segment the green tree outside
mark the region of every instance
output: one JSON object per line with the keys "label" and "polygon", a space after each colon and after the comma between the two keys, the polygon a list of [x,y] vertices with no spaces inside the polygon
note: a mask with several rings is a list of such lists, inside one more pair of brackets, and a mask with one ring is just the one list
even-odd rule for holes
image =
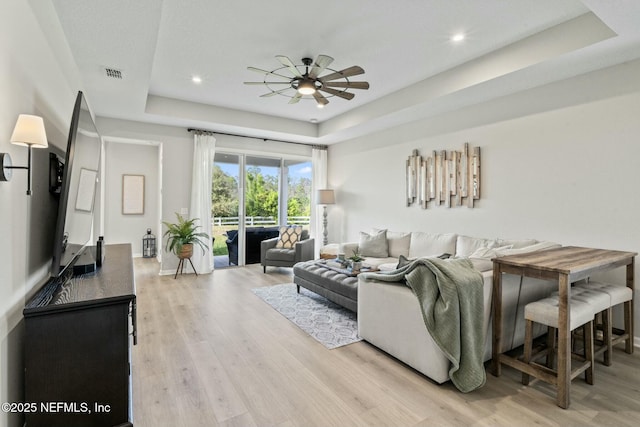
{"label": "green tree outside", "polygon": [[[251,167],[247,169],[245,203],[247,216],[278,218],[278,177],[271,175],[265,175],[259,167]],[[218,165],[214,165],[212,188],[212,213],[214,218],[227,217],[237,217],[239,213],[238,181],[236,177],[226,174]],[[305,177],[295,179],[289,175],[287,184],[288,188],[287,213],[288,217],[310,216],[311,209],[310,202],[311,180]],[[214,226],[214,255],[221,255],[227,253],[224,235],[226,229],[217,230]]]}

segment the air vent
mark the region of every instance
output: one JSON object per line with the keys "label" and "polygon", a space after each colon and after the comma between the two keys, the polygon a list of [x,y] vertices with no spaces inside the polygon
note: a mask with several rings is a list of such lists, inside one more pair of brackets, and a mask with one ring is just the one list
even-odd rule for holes
{"label": "air vent", "polygon": [[107,77],[118,79],[122,79],[123,78],[122,71],[117,69],[111,68],[105,68],[106,73]]}

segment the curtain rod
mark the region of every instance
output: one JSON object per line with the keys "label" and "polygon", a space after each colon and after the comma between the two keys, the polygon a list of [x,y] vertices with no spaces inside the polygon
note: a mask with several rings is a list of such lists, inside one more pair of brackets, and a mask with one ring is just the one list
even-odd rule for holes
{"label": "curtain rod", "polygon": [[214,131],[207,130],[194,128],[188,128],[187,131],[190,132],[199,132],[207,134],[215,134],[231,136],[247,138],[256,139],[261,139],[266,142],[267,141],[271,141],[299,145],[310,146],[317,149],[327,149],[327,145],[312,144],[296,142],[280,140],[276,139],[269,138],[253,137],[244,135]]}

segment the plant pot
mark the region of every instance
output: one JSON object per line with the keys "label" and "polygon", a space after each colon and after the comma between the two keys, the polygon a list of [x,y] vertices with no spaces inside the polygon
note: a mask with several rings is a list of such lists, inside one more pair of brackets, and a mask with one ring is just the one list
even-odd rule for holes
{"label": "plant pot", "polygon": [[362,262],[360,261],[352,261],[351,263],[352,267],[352,271],[357,272],[362,268]]}
{"label": "plant pot", "polygon": [[176,255],[181,259],[187,259],[192,257],[193,253],[193,244],[184,244],[181,249],[179,253]]}

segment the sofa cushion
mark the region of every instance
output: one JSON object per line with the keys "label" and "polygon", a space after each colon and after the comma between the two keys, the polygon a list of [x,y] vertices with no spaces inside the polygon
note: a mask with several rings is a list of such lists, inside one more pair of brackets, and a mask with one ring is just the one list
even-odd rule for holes
{"label": "sofa cushion", "polygon": [[364,257],[369,257],[384,258],[388,257],[388,247],[386,234],[387,230],[379,230],[378,232],[371,234],[364,232],[360,232],[359,251],[360,255]]}
{"label": "sofa cushion", "polygon": [[494,269],[492,259],[497,256],[497,251],[502,250],[507,250],[512,248],[511,244],[501,247],[481,247],[477,249],[471,254],[468,257],[472,263],[475,269],[482,272]]}
{"label": "sofa cushion", "polygon": [[393,263],[395,266],[397,263],[397,259],[392,257],[368,257],[363,261],[364,265],[374,267],[379,269],[380,264],[381,265]]}
{"label": "sofa cushion", "polygon": [[467,236],[459,235],[458,234],[456,242],[456,248],[455,257],[468,257],[474,252],[478,249],[482,247],[491,248],[497,246],[497,242],[496,239],[479,238]]}
{"label": "sofa cushion", "polygon": [[506,249],[499,248],[496,252],[496,256],[502,256],[515,255],[537,251],[541,250],[552,249],[561,247],[561,245],[553,242],[543,241],[526,247],[516,248],[515,247]]}
{"label": "sofa cushion", "polygon": [[409,258],[414,258],[434,256],[439,256],[446,253],[451,254],[455,254],[456,248],[456,244],[457,234],[432,234],[421,232],[412,232],[409,253]]}
{"label": "sofa cushion", "polygon": [[397,258],[401,255],[405,256],[409,255],[410,244],[411,238],[411,233],[405,232],[397,232],[387,231],[387,238],[389,249],[389,256]]}
{"label": "sofa cushion", "polygon": [[498,252],[507,250],[512,249],[513,245],[505,245],[507,246],[495,247],[481,247],[477,249],[471,254],[470,253],[469,258],[478,258],[491,259],[496,257]]}
{"label": "sofa cushion", "polygon": [[276,248],[290,249],[294,247],[295,243],[299,241],[302,234],[302,226],[281,226],[279,229],[280,232],[279,239],[276,245]]}
{"label": "sofa cushion", "polygon": [[277,248],[273,248],[266,251],[266,257],[268,260],[279,261],[288,261],[293,262],[295,259],[295,249]]}
{"label": "sofa cushion", "polygon": [[518,249],[530,246],[539,242],[534,239],[497,239],[497,246],[501,246],[512,245],[512,249]]}

